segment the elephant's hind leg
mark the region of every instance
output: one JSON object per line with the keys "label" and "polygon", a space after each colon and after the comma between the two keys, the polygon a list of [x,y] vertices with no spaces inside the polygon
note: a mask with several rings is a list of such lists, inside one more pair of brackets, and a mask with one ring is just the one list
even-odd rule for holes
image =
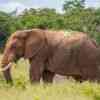
{"label": "elephant's hind leg", "polygon": [[42,74],[42,76],[43,82],[48,83],[52,83],[53,81],[53,80],[55,73],[47,70],[44,70]]}

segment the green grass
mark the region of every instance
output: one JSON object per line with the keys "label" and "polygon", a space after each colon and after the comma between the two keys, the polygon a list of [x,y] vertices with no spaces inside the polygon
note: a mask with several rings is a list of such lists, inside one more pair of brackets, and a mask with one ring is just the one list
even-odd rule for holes
{"label": "green grass", "polygon": [[100,100],[100,84],[87,82],[80,83],[73,80],[66,80],[63,82],[56,83],[56,82],[52,84],[43,84],[43,83],[31,85],[29,81],[28,72],[28,68],[29,66],[28,61],[24,61],[22,58],[17,64],[16,66],[12,68],[12,72],[14,81],[14,85],[12,86],[6,84],[3,77],[2,73],[0,71],[0,100]]}

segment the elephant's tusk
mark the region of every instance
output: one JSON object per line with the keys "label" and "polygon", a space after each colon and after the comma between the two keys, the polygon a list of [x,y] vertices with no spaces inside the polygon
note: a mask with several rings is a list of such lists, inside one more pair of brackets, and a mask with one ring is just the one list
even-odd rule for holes
{"label": "elephant's tusk", "polygon": [[3,68],[0,68],[0,72],[6,71],[7,69],[11,67],[12,63],[9,63],[8,65]]}

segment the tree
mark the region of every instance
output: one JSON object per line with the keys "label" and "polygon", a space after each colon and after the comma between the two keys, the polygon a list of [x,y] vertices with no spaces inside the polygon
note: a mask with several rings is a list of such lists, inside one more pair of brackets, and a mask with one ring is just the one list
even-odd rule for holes
{"label": "tree", "polygon": [[65,2],[63,6],[63,10],[68,13],[72,11],[78,9],[76,10],[80,10],[84,8],[85,0],[65,0]]}

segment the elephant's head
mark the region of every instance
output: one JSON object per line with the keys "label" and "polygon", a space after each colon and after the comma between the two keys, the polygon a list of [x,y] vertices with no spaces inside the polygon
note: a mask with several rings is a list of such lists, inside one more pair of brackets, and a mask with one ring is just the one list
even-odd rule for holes
{"label": "elephant's head", "polygon": [[12,79],[10,73],[10,68],[11,64],[9,63],[16,61],[20,58],[22,57],[27,58],[32,58],[33,56],[37,56],[36,55],[42,47],[44,47],[45,42],[44,41],[45,39],[42,31],[38,29],[34,29],[32,30],[18,31],[12,34],[8,40],[4,51],[3,57],[1,62],[3,70],[4,76],[7,82],[12,81]]}

